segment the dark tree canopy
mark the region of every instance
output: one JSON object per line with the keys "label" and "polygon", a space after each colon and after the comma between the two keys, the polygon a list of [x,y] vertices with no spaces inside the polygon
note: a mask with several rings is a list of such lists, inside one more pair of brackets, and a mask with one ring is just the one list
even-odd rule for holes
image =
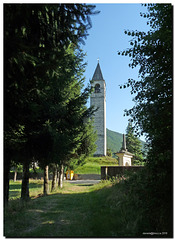
{"label": "dark tree canopy", "polygon": [[[129,79],[127,85],[131,87],[131,94],[135,93],[137,95],[134,97],[135,105],[132,109],[126,111],[125,115],[130,115],[132,119],[131,119],[135,124],[136,129],[141,129],[141,134],[145,133],[148,141],[153,147],[154,143],[157,147],[157,152],[170,149],[172,145],[172,120],[173,88],[172,76],[173,72],[172,45],[172,4],[161,4],[151,5],[151,3],[148,7],[149,14],[142,14],[143,16],[148,18],[148,23],[151,29],[148,33],[140,32],[134,32],[126,31],[125,33],[134,37],[130,42],[132,47],[123,52],[132,58],[131,59],[130,67],[134,67],[139,66],[139,76],[140,80]],[[119,54],[124,53],[119,51]]]}
{"label": "dark tree canopy", "polygon": [[125,114],[131,117],[131,120],[135,125],[136,132],[140,131],[140,134],[146,134],[146,137],[149,148],[147,159],[147,168],[148,172],[145,177],[146,181],[144,188],[147,189],[145,195],[144,203],[146,208],[150,206],[147,213],[154,229],[169,229],[169,233],[172,233],[172,183],[173,137],[173,6],[170,4],[147,4],[148,13],[140,15],[148,19],[148,24],[150,25],[150,29],[147,33],[135,31],[125,31],[126,34],[133,37],[130,43],[132,47],[118,54],[131,56],[131,63],[128,65],[133,68],[137,66],[139,67],[139,80],[129,79],[125,86],[131,87],[131,94],[135,94],[134,100],[135,104],[133,108],[129,110],[126,110]]}
{"label": "dark tree canopy", "polygon": [[[94,5],[82,4],[4,4],[4,109],[5,165],[8,173],[11,160],[18,161],[28,166],[33,157],[38,160],[44,166],[51,162],[56,162],[65,161],[66,157],[74,150],[81,141],[81,134],[84,128],[84,119],[91,115],[92,109],[85,106],[91,90],[89,85],[83,90],[84,77],[83,75],[86,64],[83,62],[84,58],[84,54],[81,49],[80,45],[88,35],[88,30],[91,26],[90,16],[97,13]],[[18,154],[19,157],[13,159]]]}

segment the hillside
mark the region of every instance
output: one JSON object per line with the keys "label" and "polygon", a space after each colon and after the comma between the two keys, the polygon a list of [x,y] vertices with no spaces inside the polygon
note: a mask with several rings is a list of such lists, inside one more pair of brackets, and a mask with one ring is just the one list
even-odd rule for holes
{"label": "hillside", "polygon": [[111,149],[112,152],[115,153],[113,152],[118,152],[122,146],[123,136],[121,133],[115,132],[108,129],[107,130],[107,148]]}
{"label": "hillside", "polygon": [[[111,149],[112,153],[117,152],[119,151],[122,146],[123,136],[122,134],[114,131],[112,131],[108,129],[107,130],[107,148]],[[142,145],[142,148],[144,148],[144,146],[145,142],[141,140],[140,141]]]}

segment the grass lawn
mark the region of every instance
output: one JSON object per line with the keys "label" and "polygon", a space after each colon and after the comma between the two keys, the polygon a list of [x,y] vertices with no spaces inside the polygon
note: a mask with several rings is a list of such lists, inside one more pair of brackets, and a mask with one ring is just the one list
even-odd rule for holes
{"label": "grass lawn", "polygon": [[107,157],[89,157],[86,161],[86,163],[82,166],[78,166],[78,167],[74,169],[74,172],[78,174],[101,174],[101,166],[107,166],[114,165],[118,165],[118,161],[114,158],[110,157],[105,156]]}
{"label": "grass lawn", "polygon": [[[10,187],[9,196],[10,200],[14,200],[20,198],[21,194],[21,186],[22,180],[19,180],[15,182],[11,180],[10,181]],[[38,194],[42,194],[43,192],[43,180],[33,180],[29,179],[30,189],[30,197],[36,196]]]}
{"label": "grass lawn", "polygon": [[4,220],[4,235],[7,237],[129,237],[135,237],[137,221],[139,221],[139,214],[137,214],[137,210],[126,208],[125,197],[125,188],[123,189],[124,184],[107,181],[103,181],[98,184],[89,186],[85,184],[72,184],[65,182],[62,190],[58,190],[45,197],[41,195],[42,191],[42,181],[38,181],[30,180],[30,192],[31,200],[23,203],[20,199],[14,199],[20,196],[20,188],[21,182],[19,181],[10,184],[10,199],[9,206],[5,209]]}

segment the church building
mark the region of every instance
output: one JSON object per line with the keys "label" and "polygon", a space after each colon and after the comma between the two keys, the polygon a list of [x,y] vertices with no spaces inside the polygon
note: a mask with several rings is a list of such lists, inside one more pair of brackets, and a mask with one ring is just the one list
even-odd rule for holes
{"label": "church building", "polygon": [[107,144],[106,139],[106,84],[104,79],[102,73],[99,62],[98,63],[94,73],[92,80],[93,80],[92,86],[94,89],[93,93],[91,94],[90,101],[90,105],[97,109],[94,116],[94,127],[97,132],[97,139],[96,143],[97,147],[96,151],[94,155],[102,156],[106,156],[106,148]]}

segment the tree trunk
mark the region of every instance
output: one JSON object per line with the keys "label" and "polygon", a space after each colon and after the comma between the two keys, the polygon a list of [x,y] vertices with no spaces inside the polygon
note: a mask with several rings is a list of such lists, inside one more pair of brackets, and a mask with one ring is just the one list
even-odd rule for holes
{"label": "tree trunk", "polygon": [[29,163],[27,160],[23,165],[23,173],[22,184],[21,195],[21,199],[24,200],[28,200],[29,198]]}
{"label": "tree trunk", "polygon": [[49,175],[48,170],[48,166],[49,165],[45,166],[44,171],[44,195],[48,195],[49,193]]}
{"label": "tree trunk", "polygon": [[14,182],[16,182],[17,178],[17,168],[15,168],[14,175]]}
{"label": "tree trunk", "polygon": [[57,164],[57,180],[59,183],[59,166]]}
{"label": "tree trunk", "polygon": [[63,185],[64,171],[63,163],[60,168],[59,175],[58,183],[58,187],[62,189]]}
{"label": "tree trunk", "polygon": [[53,169],[53,173],[52,182],[52,186],[51,191],[54,191],[56,189],[57,177],[57,168],[55,164],[54,163]]}
{"label": "tree trunk", "polygon": [[8,203],[9,197],[9,181],[10,165],[10,158],[6,155],[8,154],[5,154],[4,169],[4,205],[5,207]]}

